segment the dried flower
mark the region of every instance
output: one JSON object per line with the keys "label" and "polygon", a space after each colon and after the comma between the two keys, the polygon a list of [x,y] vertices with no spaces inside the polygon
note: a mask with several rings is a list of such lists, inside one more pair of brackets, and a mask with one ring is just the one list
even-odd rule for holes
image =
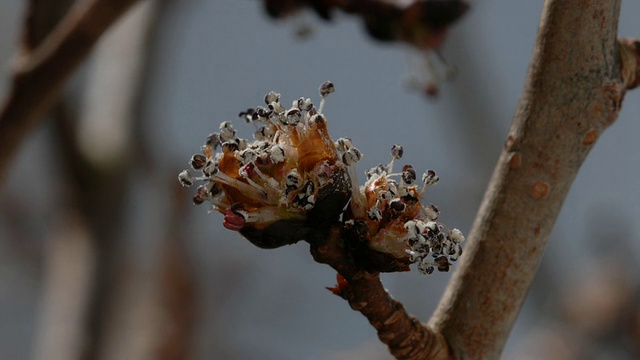
{"label": "dried flower", "polygon": [[399,145],[392,145],[390,164],[376,166],[366,172],[367,180],[361,187],[356,176],[355,164],[364,157],[349,138],[341,138],[334,142],[329,135],[326,118],[321,111],[327,96],[336,89],[331,82],[324,82],[319,89],[321,100],[320,109],[316,109],[310,99],[301,98],[294,100],[290,108],[285,109],[280,102],[281,95],[272,91],[263,98],[267,108],[259,107],[247,109],[239,114],[241,119],[256,124],[253,142],[237,137],[237,131],[229,121],[221,123],[219,133],[209,134],[201,153],[194,155],[189,162],[193,169],[202,173],[198,177],[185,170],[178,175],[182,185],[189,186],[202,181],[193,198],[195,204],[210,202],[213,209],[224,214],[224,227],[240,233],[255,245],[265,248],[274,248],[304,240],[312,242],[316,236],[335,224],[342,224],[347,247],[361,266],[374,271],[397,271],[408,270],[408,264],[417,263],[420,272],[427,274],[435,270],[446,271],[462,252],[460,245],[464,238],[459,229],[447,230],[445,226],[435,222],[440,211],[433,205],[423,206],[419,200],[426,188],[435,184],[439,179],[433,170],[428,170],[422,177],[422,187],[415,184],[417,173],[411,165],[405,165],[400,173],[393,173],[394,162],[403,156],[403,148]]}

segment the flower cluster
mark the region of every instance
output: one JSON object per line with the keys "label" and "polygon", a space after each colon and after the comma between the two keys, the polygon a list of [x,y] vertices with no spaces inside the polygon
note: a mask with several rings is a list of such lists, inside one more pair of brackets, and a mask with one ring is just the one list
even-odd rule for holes
{"label": "flower cluster", "polygon": [[[288,109],[283,106],[278,93],[270,92],[264,98],[265,105],[243,111],[238,116],[255,126],[254,141],[240,138],[232,124],[227,121],[220,124],[219,132],[210,134],[202,148],[202,152],[193,156],[189,163],[198,174],[185,170],[179,174],[179,181],[185,186],[191,186],[196,182],[202,182],[193,198],[195,204],[210,202],[213,209],[224,214],[224,227],[240,233],[255,245],[265,248],[273,248],[305,240],[309,241],[314,233],[340,223],[346,228],[352,228],[357,224],[363,240],[370,251],[390,258],[403,264],[399,269],[406,270],[406,264],[418,262],[418,269],[425,274],[438,270],[448,271],[451,261],[455,261],[461,253],[460,243],[464,238],[458,229],[449,231],[441,224],[436,222],[439,211],[434,205],[424,206],[419,201],[427,187],[436,184],[439,180],[434,171],[428,170],[422,177],[422,187],[418,189],[416,172],[411,165],[405,165],[400,173],[393,173],[394,162],[403,156],[403,147],[395,144],[391,150],[392,159],[389,164],[377,166],[366,172],[367,180],[363,186],[359,185],[354,166],[363,156],[349,138],[341,138],[334,142],[328,134],[327,120],[322,111],[327,96],[336,90],[331,82],[324,82],[319,89],[321,101],[317,109],[309,98],[296,99]],[[379,271],[398,271],[379,266]],[[435,259],[429,260],[429,253]]]}
{"label": "flower cluster", "polygon": [[[381,253],[390,254],[402,261],[418,264],[419,271],[424,274],[431,274],[436,268],[440,271],[448,271],[452,261],[456,261],[463,251],[460,244],[465,239],[460,230],[456,229],[450,230],[443,224],[437,222],[439,211],[433,203],[425,206],[419,201],[427,188],[438,183],[439,179],[434,170],[427,170],[421,177],[421,189],[417,183],[417,176],[413,166],[408,164],[403,166],[401,172],[393,173],[394,162],[403,156],[403,147],[396,144],[391,147],[391,162],[386,165],[381,164],[365,172],[368,179],[360,191],[362,197],[353,196],[352,207],[355,218],[364,218],[370,248]],[[366,219],[361,213],[366,210]],[[357,205],[361,200],[364,205]],[[429,260],[430,253],[434,259]]]}

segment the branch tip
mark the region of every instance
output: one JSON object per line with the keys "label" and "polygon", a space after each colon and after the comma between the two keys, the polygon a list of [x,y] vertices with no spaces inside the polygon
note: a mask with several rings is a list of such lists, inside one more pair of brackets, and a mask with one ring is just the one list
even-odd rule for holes
{"label": "branch tip", "polygon": [[618,40],[621,58],[621,67],[620,71],[623,82],[627,89],[633,89],[640,85],[640,39],[634,38],[623,38]]}

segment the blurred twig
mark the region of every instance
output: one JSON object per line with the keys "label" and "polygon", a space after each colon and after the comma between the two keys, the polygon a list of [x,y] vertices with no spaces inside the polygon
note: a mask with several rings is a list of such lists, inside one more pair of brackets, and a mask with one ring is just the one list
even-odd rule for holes
{"label": "blurred twig", "polygon": [[269,15],[275,18],[281,18],[297,12],[307,7],[311,8],[322,18],[327,20],[331,18],[334,11],[338,10],[362,18],[370,36],[379,41],[401,41],[421,49],[429,49],[438,48],[444,40],[448,31],[448,27],[465,14],[469,7],[465,0],[428,0],[406,1],[368,0],[264,0],[265,9]]}
{"label": "blurred twig", "polygon": [[171,181],[175,188],[172,206],[170,210],[170,220],[167,225],[167,237],[162,247],[162,252],[158,266],[159,279],[161,283],[160,288],[160,298],[162,310],[166,319],[167,331],[163,332],[157,339],[154,359],[163,360],[175,360],[188,359],[192,348],[192,337],[194,333],[196,316],[195,299],[196,284],[185,246],[183,225],[186,221],[187,210],[182,187],[176,181]]}
{"label": "blurred twig", "polygon": [[[122,225],[125,218],[126,196],[131,187],[130,181],[136,160],[136,153],[132,151],[137,145],[132,134],[137,122],[140,101],[141,81],[144,77],[142,64],[146,61],[149,30],[153,28],[155,11],[154,2],[146,1],[129,13],[107,37],[100,47],[97,60],[88,79],[86,93],[90,96],[98,94],[100,101],[85,101],[79,114],[70,113],[71,109],[60,108],[56,129],[71,180],[73,194],[95,238],[96,262],[85,327],[86,343],[81,359],[107,358],[112,354],[142,354],[150,351],[148,342],[158,330],[157,323],[151,324],[146,320],[155,321],[155,306],[149,306],[148,301],[156,301],[155,284],[147,284],[144,280],[148,273],[134,261],[128,262],[129,246],[123,235]],[[145,324],[121,323],[120,319],[143,319]],[[114,343],[114,339],[122,340],[125,328],[134,331],[127,340]],[[100,135],[95,133],[95,124],[108,126]],[[99,146],[92,146],[91,141],[97,141],[95,136],[101,136]],[[113,325],[125,327],[113,331]]]}
{"label": "blurred twig", "polygon": [[22,34],[23,36],[21,44],[23,52],[27,54],[33,52],[42,42],[61,20],[67,12],[72,4],[74,0],[29,0],[26,9],[24,29]]}
{"label": "blurred twig", "polygon": [[[137,0],[91,0],[77,2],[55,28],[46,37],[30,25],[34,18],[36,5],[42,2],[32,1],[26,24],[23,48],[15,60],[9,94],[0,111],[0,183],[5,176],[11,160],[22,140],[54,104],[64,83],[74,71],[84,60],[100,37],[112,23],[116,21]],[[45,38],[40,43],[37,38]]]}
{"label": "blurred twig", "polygon": [[91,284],[95,263],[95,255],[94,241],[81,216],[73,210],[62,214],[57,231],[47,241],[44,271],[44,288],[41,304],[41,315],[36,342],[34,359],[51,360],[70,360],[79,359],[84,349],[86,337],[85,333],[87,310],[89,304]]}

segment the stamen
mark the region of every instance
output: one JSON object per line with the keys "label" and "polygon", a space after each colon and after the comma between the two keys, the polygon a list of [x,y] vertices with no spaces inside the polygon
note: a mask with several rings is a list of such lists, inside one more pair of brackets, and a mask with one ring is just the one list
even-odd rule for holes
{"label": "stamen", "polygon": [[189,163],[194,170],[201,170],[206,164],[207,160],[205,156],[201,154],[196,154],[194,155],[193,155]]}
{"label": "stamen", "polygon": [[422,176],[422,182],[424,183],[423,187],[420,192],[420,197],[424,193],[427,187],[430,186],[437,184],[439,182],[439,178],[434,170],[428,169]]}
{"label": "stamen", "polygon": [[258,201],[262,201],[266,200],[266,193],[248,184],[233,178],[229,176],[223,172],[218,171],[214,176],[212,180],[222,183],[226,185],[237,189],[241,192],[246,196]]}
{"label": "stamen", "polygon": [[237,116],[244,120],[247,124],[252,123],[257,119],[257,117],[256,110],[252,108],[248,108],[247,110],[241,111]]}
{"label": "stamen", "polygon": [[268,105],[274,102],[279,102],[280,98],[280,94],[273,91],[270,91],[269,93],[265,95],[264,100],[267,105]]}
{"label": "stamen", "polygon": [[461,243],[465,241],[465,237],[464,236],[460,230],[456,228],[455,228],[452,230],[450,235],[451,239],[457,243]]}
{"label": "stamen", "polygon": [[320,85],[319,92],[321,96],[321,102],[319,106],[318,111],[321,114],[327,97],[329,94],[335,92],[335,87],[333,83],[329,81],[325,81],[321,86]]}
{"label": "stamen", "polygon": [[272,146],[269,152],[269,156],[272,161],[277,164],[278,163],[284,162],[286,159],[284,148],[280,145],[275,144],[277,145]]}
{"label": "stamen", "polygon": [[193,176],[186,170],[182,170],[184,171],[180,172],[178,178],[180,183],[185,187],[189,187],[193,185],[194,181]]}
{"label": "stamen", "polygon": [[424,212],[425,216],[428,220],[434,221],[438,219],[439,213],[439,209],[433,204],[429,204],[429,206],[423,207]]}
{"label": "stamen", "polygon": [[394,144],[391,148],[391,153],[392,159],[390,163],[388,164],[387,169],[387,173],[392,173],[393,169],[393,165],[395,161],[403,157],[403,148],[402,146],[398,144]]}
{"label": "stamen", "polygon": [[342,153],[344,153],[349,149],[353,147],[352,139],[344,137],[343,138],[339,138],[335,143],[336,149]]}
{"label": "stamen", "polygon": [[236,132],[232,125],[230,121],[225,121],[220,124],[220,140],[223,142],[227,142],[233,140],[235,137]]}
{"label": "stamen", "polygon": [[354,147],[353,147],[343,154],[342,161],[347,165],[347,169],[351,183],[351,191],[352,195],[351,202],[351,207],[355,217],[360,218],[364,217],[366,206],[366,199],[364,195],[360,190],[360,188],[355,170],[355,162],[361,158],[362,154]]}
{"label": "stamen", "polygon": [[211,147],[214,150],[216,150],[219,145],[221,144],[220,135],[219,133],[212,133],[210,134],[209,134],[206,140],[206,145]]}
{"label": "stamen", "polygon": [[382,218],[382,212],[378,207],[374,205],[374,206],[370,208],[367,214],[370,219],[376,221],[380,221]]}
{"label": "stamen", "polygon": [[294,190],[297,190],[301,179],[296,169],[292,169],[287,175],[285,184],[287,193]]}
{"label": "stamen", "polygon": [[[279,185],[277,181],[270,177],[265,176],[260,170],[258,166],[254,162],[250,162],[243,166],[239,170],[239,174],[246,179],[248,183],[262,191],[266,194],[271,203],[280,197],[281,193],[279,189]],[[268,188],[266,189],[253,181],[251,177],[253,173],[257,174],[266,184]]]}
{"label": "stamen", "polygon": [[405,165],[402,170],[402,181],[407,184],[412,184],[416,179],[416,173],[412,166],[413,165]]}
{"label": "stamen", "polygon": [[299,122],[300,122],[302,118],[302,114],[300,110],[296,108],[292,108],[287,111],[285,115],[286,119],[288,125],[295,126],[297,126]]}

